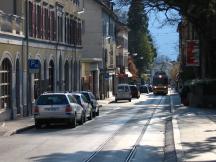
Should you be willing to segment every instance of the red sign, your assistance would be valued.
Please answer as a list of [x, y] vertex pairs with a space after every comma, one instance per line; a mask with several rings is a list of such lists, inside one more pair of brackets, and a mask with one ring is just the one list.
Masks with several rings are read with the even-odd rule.
[[187, 46], [186, 50], [187, 48], [186, 55], [186, 66], [199, 66], [200, 62], [199, 61], [199, 42], [195, 40], [191, 40], [187, 41]]

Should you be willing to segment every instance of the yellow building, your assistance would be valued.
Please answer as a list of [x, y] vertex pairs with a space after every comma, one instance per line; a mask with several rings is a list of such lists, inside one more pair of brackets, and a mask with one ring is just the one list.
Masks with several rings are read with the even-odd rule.
[[45, 91], [65, 91], [80, 90], [80, 51], [82, 48], [81, 30], [82, 24], [82, 20], [80, 14], [83, 7], [81, 0], [75, 0], [71, 1], [65, 0], [8, 0], [0, 2], [0, 121], [8, 119], [13, 119], [19, 117], [31, 115], [32, 103], [39, 95]]

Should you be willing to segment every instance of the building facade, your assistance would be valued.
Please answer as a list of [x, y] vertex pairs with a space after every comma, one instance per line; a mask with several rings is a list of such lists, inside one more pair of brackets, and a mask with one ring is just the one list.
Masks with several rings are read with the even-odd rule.
[[115, 33], [117, 16], [113, 13], [113, 4], [108, 0], [101, 1], [97, 0], [89, 0], [85, 2], [85, 13], [83, 14], [85, 22], [85, 26], [83, 38], [83, 42], [82, 69], [82, 81], [83, 85], [82, 90], [91, 90], [97, 97], [102, 99], [108, 97], [112, 95], [114, 88], [116, 64], [115, 58], [116, 52], [116, 37]]
[[117, 43], [116, 62], [116, 66], [118, 70], [117, 71], [117, 77], [118, 83], [128, 83], [130, 77], [132, 77], [132, 75], [128, 70], [128, 54], [129, 56], [128, 47], [128, 36], [129, 28], [124, 24], [120, 22], [118, 22], [117, 27]]
[[199, 78], [200, 74], [200, 60], [201, 56], [199, 54], [199, 39], [197, 33], [193, 27], [191, 23], [190, 23], [185, 19], [183, 19], [181, 23], [180, 22], [178, 26], [179, 38], [179, 57], [180, 65], [179, 80], [182, 84], [187, 80], [193, 79], [195, 78]]
[[[27, 116], [32, 114], [32, 104], [37, 97], [42, 93], [46, 91], [50, 91], [54, 92], [59, 91], [64, 91], [79, 90], [81, 86], [80, 82], [80, 61], [82, 45], [82, 38], [81, 34], [82, 22], [83, 21], [80, 17], [79, 12], [82, 8], [81, 4], [83, 3], [78, 0], [69, 1], [67, 0], [8, 0], [0, 3], [0, 54], [0, 120], [14, 119], [20, 117]], [[37, 63], [36, 69], [32, 69], [32, 63]]]

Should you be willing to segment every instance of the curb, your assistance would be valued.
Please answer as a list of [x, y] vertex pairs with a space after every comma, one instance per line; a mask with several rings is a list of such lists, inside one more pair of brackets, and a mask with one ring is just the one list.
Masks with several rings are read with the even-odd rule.
[[174, 115], [174, 107], [172, 98], [171, 93], [170, 98], [170, 104], [172, 116], [173, 133], [174, 139], [174, 145], [176, 153], [177, 158], [177, 162], [182, 162], [184, 161], [183, 156], [184, 158], [183, 149], [181, 143], [180, 131], [178, 126], [178, 122], [176, 118], [176, 115]]
[[[13, 131], [8, 133], [5, 133], [6, 134], [6, 136], [11, 136], [19, 133], [21, 133], [25, 131], [31, 129], [35, 127], [35, 125], [26, 126], [27, 127], [19, 128], [19, 129]], [[5, 136], [5, 135], [4, 136]]]

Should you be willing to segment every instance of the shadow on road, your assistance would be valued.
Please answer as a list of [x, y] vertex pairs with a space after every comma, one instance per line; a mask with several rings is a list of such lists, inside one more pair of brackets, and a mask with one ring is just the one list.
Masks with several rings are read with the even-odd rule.
[[[50, 162], [48, 161], [57, 162], [63, 162], [61, 161], [68, 162], [85, 162], [89, 157], [95, 153], [94, 151], [90, 152], [80, 151], [73, 153], [64, 153], [58, 152], [51, 154], [39, 156], [34, 156], [29, 158], [28, 160], [32, 161], [43, 162]], [[124, 150], [113, 150], [101, 151], [96, 154], [96, 156], [91, 159], [90, 162], [125, 162], [126, 159], [130, 152], [130, 150], [126, 149], [122, 149]], [[164, 157], [163, 153], [161, 150], [161, 148], [154, 147], [146, 145], [147, 146], [140, 146], [139, 145], [138, 150], [142, 152], [142, 154], [135, 154], [133, 160], [138, 161], [142, 159], [142, 161], [151, 161], [149, 160], [156, 161], [162, 161]], [[142, 151], [143, 149], [144, 151], [144, 152]]]

